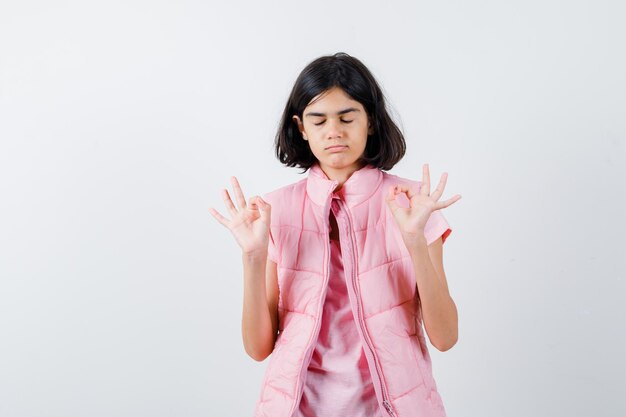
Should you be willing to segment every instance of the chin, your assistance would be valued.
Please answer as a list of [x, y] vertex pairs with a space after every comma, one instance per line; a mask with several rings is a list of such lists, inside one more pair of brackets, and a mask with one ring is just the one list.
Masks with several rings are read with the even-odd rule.
[[363, 166], [359, 163], [355, 162], [327, 162], [322, 164], [326, 166], [329, 168], [337, 170], [348, 169], [355, 167], [359, 169]]

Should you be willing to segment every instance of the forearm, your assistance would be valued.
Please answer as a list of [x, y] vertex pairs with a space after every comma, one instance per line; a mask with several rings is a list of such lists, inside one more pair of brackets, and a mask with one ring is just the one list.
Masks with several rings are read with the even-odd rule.
[[251, 357], [258, 361], [265, 359], [273, 350], [275, 339], [275, 331], [273, 327], [268, 305], [266, 293], [266, 282], [265, 277], [267, 258], [267, 253], [251, 255], [243, 253], [242, 258], [243, 262], [244, 284], [243, 310], [242, 317], [242, 335], [245, 350]]
[[458, 338], [458, 317], [456, 305], [452, 299], [446, 286], [434, 267], [430, 257], [426, 239], [422, 236], [416, 239], [405, 241], [411, 257], [420, 298], [423, 320], [426, 331], [432, 344], [441, 351], [447, 350], [455, 344]]

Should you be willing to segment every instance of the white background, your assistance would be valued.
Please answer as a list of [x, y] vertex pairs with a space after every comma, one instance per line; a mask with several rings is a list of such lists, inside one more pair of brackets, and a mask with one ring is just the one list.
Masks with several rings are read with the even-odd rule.
[[219, 192], [235, 174], [250, 197], [302, 178], [296, 169], [283, 168], [273, 155], [273, 139], [281, 112], [297, 74], [311, 59], [342, 50], [363, 60], [380, 82], [407, 137], [408, 154], [392, 173], [420, 180], [421, 164], [430, 162], [433, 179], [450, 172], [445, 198], [459, 192], [464, 198], [443, 212], [454, 230], [444, 246], [446, 273], [460, 316], [460, 341], [445, 354], [431, 347], [435, 376], [449, 416], [626, 416], [625, 245], [626, 32], [624, 3], [617, 1], [557, 1], [381, 2], [367, 1], [263, 2], [157, 1], [57, 2], [4, 0], [0, 4], [0, 417], [251, 416], [266, 365], [246, 357], [241, 340], [242, 282], [240, 252], [232, 237], [206, 210], [211, 205], [225, 212]]

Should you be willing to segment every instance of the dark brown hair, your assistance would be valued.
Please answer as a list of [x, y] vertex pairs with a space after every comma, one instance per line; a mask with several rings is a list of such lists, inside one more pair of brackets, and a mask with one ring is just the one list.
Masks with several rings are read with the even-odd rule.
[[335, 54], [318, 58], [307, 65], [299, 75], [294, 85], [284, 110], [275, 140], [275, 150], [277, 158], [284, 164], [290, 167], [299, 167], [307, 170], [317, 162], [307, 142], [303, 140], [297, 125], [292, 116], [297, 115], [302, 119], [304, 110], [313, 98], [334, 87], [339, 87], [349, 96], [363, 105], [374, 132], [368, 136], [362, 162], [372, 165], [383, 170], [389, 170], [405, 155], [406, 143], [402, 133], [387, 112], [384, 96], [380, 87], [371, 73], [361, 61], [345, 53], [340, 52]]

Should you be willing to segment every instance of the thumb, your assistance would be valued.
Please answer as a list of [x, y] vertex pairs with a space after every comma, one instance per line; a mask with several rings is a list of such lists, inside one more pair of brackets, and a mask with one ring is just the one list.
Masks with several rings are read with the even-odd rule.
[[395, 194], [396, 188], [397, 187], [391, 186], [388, 193], [386, 197], [386, 203], [393, 213], [394, 212], [400, 207], [396, 201], [396, 192]]
[[260, 196], [257, 199], [259, 205], [260, 211], [260, 216], [263, 222], [267, 224], [269, 227], [271, 220], [271, 205], [263, 200]]

